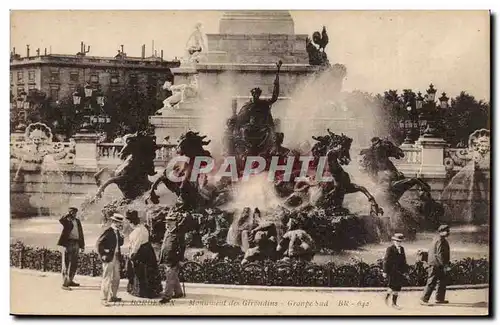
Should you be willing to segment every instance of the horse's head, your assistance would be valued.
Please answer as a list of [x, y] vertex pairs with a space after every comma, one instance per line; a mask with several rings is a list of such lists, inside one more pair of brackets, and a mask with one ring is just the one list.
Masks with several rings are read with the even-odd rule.
[[138, 135], [136, 134], [129, 134], [124, 137], [124, 143], [119, 155], [121, 159], [125, 159], [127, 156], [131, 155], [135, 156], [138, 152], [137, 151], [138, 146], [136, 145], [138, 141]]
[[211, 156], [210, 152], [202, 148], [207, 145], [212, 141], [205, 141], [206, 136], [200, 136], [198, 132], [189, 131], [184, 134], [179, 138], [177, 148], [177, 153], [180, 155], [184, 155], [190, 158], [194, 158], [197, 156]]
[[328, 150], [329, 145], [331, 140], [329, 136], [316, 136], [318, 137], [313, 136], [312, 139], [316, 141], [317, 141], [313, 146], [311, 150], [311, 152], [315, 158], [318, 158], [322, 156], [325, 156]]
[[333, 133], [328, 129], [330, 140], [328, 150], [328, 152], [336, 154], [338, 162], [342, 165], [347, 165], [351, 162], [350, 151], [353, 139], [343, 134], [339, 135]]
[[383, 139], [385, 140], [380, 140], [379, 144], [376, 145], [376, 148], [379, 154], [378, 155], [379, 157], [382, 156], [389, 158], [393, 157], [394, 158], [399, 159], [404, 157], [404, 151], [389, 140], [387, 139]]

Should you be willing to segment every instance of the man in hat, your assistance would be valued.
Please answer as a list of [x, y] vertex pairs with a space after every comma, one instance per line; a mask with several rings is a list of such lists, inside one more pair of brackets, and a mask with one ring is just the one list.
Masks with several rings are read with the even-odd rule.
[[97, 250], [102, 262], [103, 268], [101, 290], [101, 298], [104, 304], [111, 302], [120, 302], [122, 299], [117, 297], [117, 293], [120, 280], [120, 268], [121, 252], [120, 248], [124, 242], [124, 238], [121, 231], [125, 217], [117, 213], [114, 213], [110, 218], [111, 223], [110, 227], [105, 230], [97, 240]]
[[404, 249], [401, 244], [404, 238], [403, 234], [397, 232], [392, 238], [393, 244], [387, 248], [383, 264], [384, 277], [388, 278], [388, 291], [385, 297], [385, 301], [389, 306], [389, 299], [392, 294], [392, 307], [397, 309], [401, 308], [397, 304], [398, 295], [401, 290], [405, 278], [404, 274], [408, 271], [408, 266], [406, 261], [406, 257]]
[[449, 237], [450, 229], [448, 225], [441, 225], [438, 229], [439, 234], [434, 240], [428, 254], [428, 277], [421, 301], [421, 305], [428, 305], [430, 297], [435, 288], [437, 287], [436, 292], [436, 304], [445, 304], [449, 302], [445, 300], [446, 286], [446, 274], [449, 270], [450, 256], [450, 248], [446, 237]]
[[63, 227], [61, 234], [58, 241], [58, 245], [63, 247], [64, 251], [62, 255], [62, 271], [63, 281], [62, 288], [69, 291], [69, 287], [75, 287], [80, 285], [73, 281], [78, 265], [78, 253], [84, 251], [85, 246], [83, 230], [81, 222], [77, 217], [78, 208], [70, 207], [68, 213], [59, 220]]
[[166, 282], [163, 297], [159, 302], [163, 304], [167, 303], [172, 299], [183, 297], [184, 295], [180, 282], [179, 277], [180, 262], [184, 260], [185, 244], [185, 234], [187, 230], [187, 224], [190, 217], [188, 213], [184, 211], [184, 207], [180, 205], [175, 208], [173, 208], [165, 218], [165, 233], [160, 252], [159, 263], [165, 265], [165, 270]]

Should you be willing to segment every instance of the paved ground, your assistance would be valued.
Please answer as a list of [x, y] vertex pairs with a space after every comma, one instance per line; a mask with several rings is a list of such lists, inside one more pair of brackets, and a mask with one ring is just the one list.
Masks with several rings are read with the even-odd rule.
[[449, 291], [447, 297], [451, 303], [445, 306], [421, 306], [418, 302], [420, 292], [403, 292], [400, 298], [401, 311], [386, 306], [383, 301], [383, 292], [338, 292], [286, 291], [261, 291], [249, 289], [199, 288], [187, 288], [187, 296], [166, 305], [158, 305], [157, 300], [140, 299], [127, 294], [124, 288], [125, 282], [122, 281], [119, 296], [124, 299], [123, 303], [107, 307], [100, 304], [99, 296], [99, 278], [78, 276], [75, 280], [83, 285], [71, 291], [65, 291], [60, 288], [60, 274], [46, 273], [15, 269], [11, 269], [11, 314], [86, 315], [288, 315], [488, 315], [488, 289], [477, 289]]

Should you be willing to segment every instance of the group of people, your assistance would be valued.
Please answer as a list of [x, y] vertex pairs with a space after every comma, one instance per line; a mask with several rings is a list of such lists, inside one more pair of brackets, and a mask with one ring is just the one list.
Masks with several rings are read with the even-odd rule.
[[[441, 225], [438, 229], [438, 235], [433, 241], [427, 255], [428, 263], [427, 271], [428, 275], [427, 282], [420, 300], [420, 305], [430, 305], [429, 300], [434, 290], [436, 290], [435, 301], [436, 304], [445, 304], [450, 303], [445, 299], [447, 279], [447, 274], [450, 269], [450, 247], [446, 238], [450, 235], [450, 227], [447, 225]], [[387, 277], [388, 289], [385, 298], [385, 303], [399, 310], [400, 308], [397, 303], [398, 297], [404, 283], [409, 268], [406, 261], [405, 251], [401, 244], [404, 239], [403, 234], [397, 233], [392, 238], [393, 244], [387, 248], [383, 265], [384, 277]]]
[[[183, 297], [184, 293], [179, 280], [179, 264], [184, 258], [184, 236], [182, 235], [185, 231], [181, 218], [177, 218], [175, 214], [166, 216], [166, 228], [165, 235], [158, 259], [150, 240], [150, 233], [146, 226], [140, 222], [137, 210], [128, 210], [125, 216], [115, 213], [109, 218], [110, 224], [99, 237], [96, 244], [97, 251], [102, 263], [101, 299], [104, 305], [122, 301], [118, 296], [122, 261], [125, 264], [128, 281], [127, 292], [136, 297], [149, 298], [160, 298], [160, 303], [167, 303], [172, 299]], [[77, 216], [78, 209], [73, 207], [59, 220], [63, 227], [59, 240], [58, 245], [63, 247], [62, 262], [62, 272], [63, 280], [62, 289], [67, 290], [81, 286], [74, 279], [78, 266], [78, 254], [84, 251], [85, 247], [83, 228], [81, 222]], [[128, 249], [126, 254], [122, 254], [122, 247], [125, 241], [123, 230], [126, 223], [133, 229], [128, 236]], [[159, 268], [162, 264], [164, 268], [166, 280], [165, 288], [162, 293], [161, 277]]]
[[[105, 305], [122, 301], [117, 295], [119, 287], [122, 257], [126, 259], [125, 263], [128, 282], [127, 291], [134, 296], [146, 298], [160, 298], [160, 304], [184, 296], [179, 277], [180, 262], [184, 259], [186, 224], [182, 214], [170, 213], [165, 218], [165, 233], [158, 259], [150, 241], [150, 234], [145, 225], [141, 224], [137, 210], [128, 210], [125, 216], [115, 213], [110, 219], [110, 226], [104, 230], [97, 241], [96, 248], [102, 263], [101, 299]], [[450, 269], [450, 247], [446, 238], [450, 235], [450, 226], [441, 224], [438, 229], [438, 235], [434, 240], [428, 252], [427, 282], [420, 301], [421, 305], [428, 305], [432, 292], [436, 290], [436, 304], [448, 304], [445, 299], [447, 275]], [[74, 279], [78, 265], [78, 253], [84, 251], [85, 243], [82, 224], [77, 215], [78, 209], [73, 207], [60, 219], [63, 229], [57, 244], [63, 247], [62, 264], [63, 289], [68, 290], [72, 287], [81, 286]], [[385, 298], [385, 302], [396, 309], [400, 308], [397, 301], [409, 269], [407, 264], [405, 251], [402, 245], [404, 238], [403, 234], [397, 233], [392, 237], [392, 245], [387, 248], [383, 264], [383, 275], [387, 278], [388, 288]], [[128, 236], [128, 252], [122, 256], [122, 249], [124, 242], [123, 227], [127, 221], [133, 229]], [[261, 254], [262, 245], [257, 245], [253, 250], [249, 249], [243, 261], [248, 262]], [[159, 266], [163, 265], [165, 269], [166, 284], [163, 294]], [[279, 245], [281, 250], [289, 249], [288, 245]], [[288, 238], [292, 248], [295, 239]], [[312, 244], [309, 239], [303, 243]], [[293, 226], [289, 225], [290, 230], [295, 230]]]

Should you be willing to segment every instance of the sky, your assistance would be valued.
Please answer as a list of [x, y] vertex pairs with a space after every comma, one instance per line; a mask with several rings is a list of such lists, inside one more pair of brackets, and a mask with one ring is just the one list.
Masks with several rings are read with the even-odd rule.
[[[360, 90], [372, 93], [380, 93], [388, 89], [411, 89], [424, 92], [432, 81], [439, 93], [445, 91], [449, 96], [457, 96], [462, 89], [479, 99], [490, 100], [490, 19], [488, 11], [291, 11], [294, 22], [296, 34], [311, 34], [326, 25], [330, 40], [327, 51], [330, 62], [343, 64], [348, 68], [343, 90]], [[146, 55], [152, 54], [152, 41], [157, 51], [164, 50], [164, 59], [182, 56], [186, 42], [197, 22], [202, 22], [205, 33], [217, 33], [222, 11], [13, 11], [11, 15], [11, 46], [24, 56], [26, 52], [26, 44], [30, 44], [31, 54], [38, 48], [51, 48], [53, 54], [74, 54], [80, 50], [80, 40], [91, 46], [90, 56], [114, 56], [122, 43], [125, 47], [125, 52], [131, 56], [140, 56], [142, 44], [146, 44]]]

